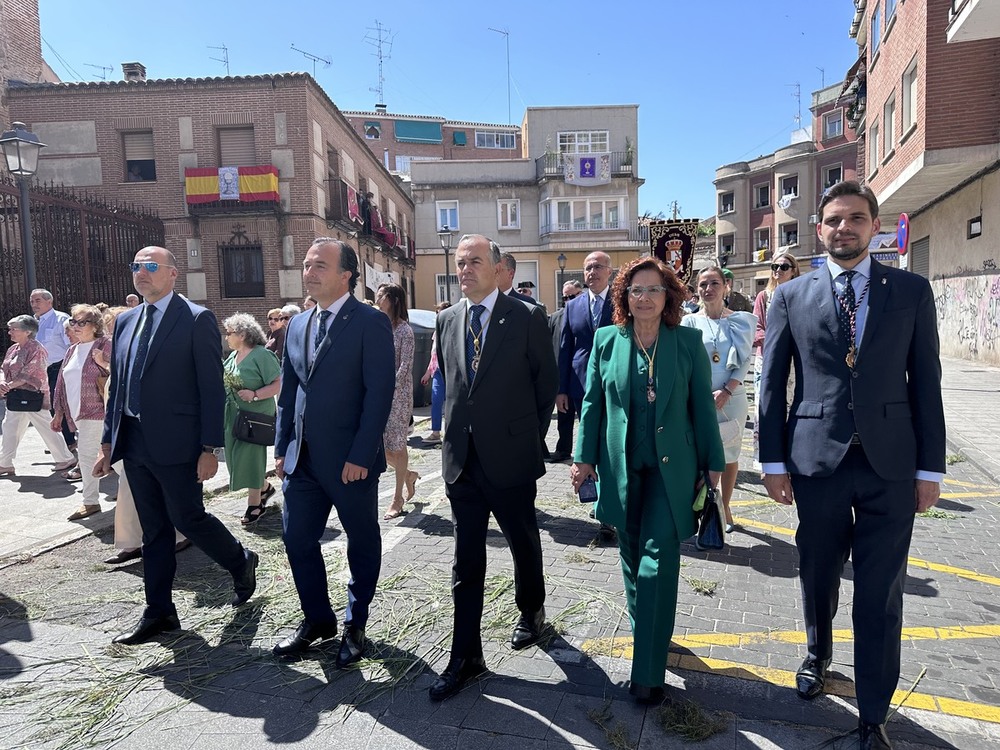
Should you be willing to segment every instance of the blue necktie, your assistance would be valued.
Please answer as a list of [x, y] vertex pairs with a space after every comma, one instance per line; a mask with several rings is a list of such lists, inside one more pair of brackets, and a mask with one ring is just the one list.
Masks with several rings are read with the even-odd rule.
[[319, 314], [319, 325], [318, 325], [314, 341], [313, 354], [314, 357], [327, 333], [327, 321], [331, 314], [330, 310], [321, 310]]
[[601, 318], [603, 299], [599, 296], [595, 296], [593, 304], [592, 317], [593, 326], [595, 330], [599, 327]]
[[138, 417], [140, 413], [140, 396], [141, 378], [150, 343], [153, 326], [153, 317], [157, 308], [147, 304], [145, 308], [138, 340], [129, 376], [128, 389], [128, 408], [131, 413]]
[[466, 352], [467, 379], [470, 384], [473, 382], [480, 360], [482, 349], [481, 337], [482, 327], [480, 317], [486, 307], [482, 305], [472, 305], [471, 310], [471, 319], [467, 333]]

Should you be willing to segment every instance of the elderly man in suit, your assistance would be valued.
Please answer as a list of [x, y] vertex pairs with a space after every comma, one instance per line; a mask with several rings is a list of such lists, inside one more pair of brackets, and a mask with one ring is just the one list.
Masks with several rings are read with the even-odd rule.
[[157, 634], [180, 628], [171, 593], [175, 569], [175, 528], [234, 577], [233, 607], [243, 604], [255, 593], [258, 555], [244, 548], [220, 521], [204, 510], [202, 483], [216, 474], [223, 440], [224, 393], [220, 329], [212, 312], [189, 301], [172, 291], [178, 274], [174, 255], [162, 247], [145, 247], [137, 253], [131, 266], [134, 286], [145, 302], [118, 316], [113, 335], [111, 379], [102, 444], [93, 472], [98, 478], [110, 474], [112, 462], [122, 459], [142, 528], [146, 608], [134, 631], [115, 637], [114, 642], [129, 645], [146, 642]]
[[318, 304], [307, 314], [296, 315], [287, 326], [281, 390], [279, 394], [275, 456], [276, 474], [284, 480], [283, 528], [285, 545], [304, 617], [297, 630], [272, 649], [279, 656], [299, 655], [318, 640], [336, 637], [338, 623], [329, 598], [326, 569], [320, 543], [331, 509], [335, 508], [348, 540], [347, 556], [350, 573], [343, 636], [335, 663], [342, 668], [360, 660], [366, 646], [365, 630], [381, 567], [381, 537], [377, 512], [378, 479], [386, 467], [382, 436], [391, 408], [395, 382], [395, 353], [389, 319], [378, 310], [362, 304], [353, 295], [360, 272], [357, 256], [351, 247], [337, 239], [320, 237], [310, 246], [303, 264], [303, 284]]
[[[563, 283], [562, 298], [563, 305], [555, 312], [550, 315], [548, 321], [553, 343], [554, 356], [558, 362], [560, 351], [566, 307], [568, 302], [583, 293], [584, 289], [583, 284], [578, 280], [574, 279]], [[554, 454], [549, 454], [543, 445], [543, 452], [547, 461], [554, 463], [568, 460], [572, 453], [573, 445], [574, 413], [571, 409], [565, 412], [557, 411], [557, 426], [558, 436]]]
[[496, 283], [501, 254], [496, 244], [482, 235], [466, 235], [459, 241], [455, 256], [458, 278], [466, 300], [438, 314], [436, 333], [439, 366], [443, 369], [447, 393], [442, 468], [454, 521], [455, 553], [452, 590], [455, 608], [451, 655], [447, 667], [430, 689], [430, 699], [441, 700], [458, 692], [463, 684], [486, 671], [480, 634], [487, 558], [485, 544], [490, 513], [495, 517], [511, 549], [515, 568], [515, 600], [521, 615], [510, 640], [514, 649], [526, 648], [540, 639], [544, 623], [545, 592], [540, 538], [535, 510], [536, 480], [546, 472], [542, 458], [543, 434], [552, 410], [557, 383], [556, 364], [543, 310], [501, 294]]
[[516, 271], [516, 267], [517, 263], [515, 258], [510, 252], [505, 252], [500, 255], [501, 260], [497, 270], [497, 287], [500, 293], [533, 305], [541, 306], [539, 302], [529, 295], [524, 294], [513, 288], [513, 281]]
[[[822, 693], [832, 654], [832, 623], [838, 604], [840, 577], [847, 558], [853, 561], [854, 670], [859, 713], [859, 747], [891, 748], [884, 724], [899, 675], [903, 588], [914, 514], [936, 505], [945, 468], [945, 438], [935, 306], [929, 282], [920, 276], [880, 265], [869, 256], [868, 243], [879, 228], [877, 200], [870, 189], [848, 180], [828, 189], [820, 203], [817, 235], [829, 254], [825, 266], [777, 288], [769, 308], [761, 389], [760, 452], [768, 494], [778, 503], [797, 505], [799, 524], [796, 534], [808, 653], [795, 678], [798, 694], [808, 700]], [[795, 388], [791, 404], [786, 404], [786, 381], [794, 364]]]

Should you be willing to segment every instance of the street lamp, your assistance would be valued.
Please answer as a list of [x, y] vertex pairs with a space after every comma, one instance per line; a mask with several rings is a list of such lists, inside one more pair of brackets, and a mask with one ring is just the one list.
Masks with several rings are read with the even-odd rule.
[[567, 261], [567, 257], [562, 253], [557, 256], [557, 260], [559, 271], [559, 290], [557, 294], [557, 301], [562, 301], [562, 305], [565, 306], [565, 302], [562, 299], [562, 291], [564, 284], [564, 273]]
[[440, 244], [444, 253], [445, 271], [445, 299], [449, 304], [451, 303], [450, 288], [450, 273], [449, 252], [452, 240], [452, 234], [447, 225], [443, 225], [438, 233]]
[[0, 146], [3, 152], [8, 170], [15, 178], [20, 190], [19, 207], [19, 219], [28, 295], [36, 288], [36, 282], [29, 200], [28, 182], [37, 170], [39, 152], [45, 145], [20, 122], [14, 122], [10, 131], [4, 132], [0, 138]]

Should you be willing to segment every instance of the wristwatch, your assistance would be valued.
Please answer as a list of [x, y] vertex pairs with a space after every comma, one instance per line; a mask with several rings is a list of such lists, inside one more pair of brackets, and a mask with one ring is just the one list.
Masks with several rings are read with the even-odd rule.
[[254, 402], [258, 402], [260, 400], [257, 394], [257, 390], [254, 390], [253, 393], [252, 401]]
[[225, 448], [211, 446], [207, 445], [202, 445], [202, 453], [209, 454], [213, 454], [217, 459], [222, 457]]

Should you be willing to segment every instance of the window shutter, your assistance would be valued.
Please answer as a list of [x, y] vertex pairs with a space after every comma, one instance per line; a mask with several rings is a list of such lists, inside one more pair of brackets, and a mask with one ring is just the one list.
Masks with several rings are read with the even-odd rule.
[[145, 131], [141, 132], [128, 132], [123, 134], [125, 157], [126, 161], [151, 160], [155, 159], [153, 140], [153, 135], [151, 131]]
[[254, 130], [250, 128], [227, 128], [219, 130], [219, 154], [221, 167], [256, 166], [256, 160]]
[[929, 260], [930, 238], [929, 236], [916, 241], [911, 244], [910, 252], [909, 271], [929, 279]]

